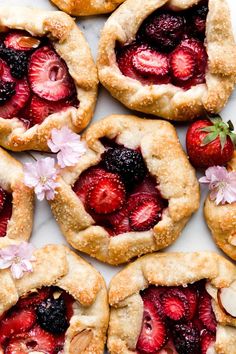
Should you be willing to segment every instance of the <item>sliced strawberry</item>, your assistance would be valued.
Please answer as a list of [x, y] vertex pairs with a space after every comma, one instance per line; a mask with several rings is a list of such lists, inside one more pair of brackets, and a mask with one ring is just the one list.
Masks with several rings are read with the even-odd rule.
[[205, 327], [211, 332], [215, 333], [216, 329], [217, 322], [216, 321], [215, 315], [212, 308], [212, 299], [210, 295], [204, 290], [201, 294], [200, 296], [198, 309], [199, 317]]
[[115, 176], [115, 175], [108, 172], [101, 168], [97, 167], [92, 167], [81, 174], [79, 178], [76, 182], [73, 188], [74, 191], [84, 204], [85, 204], [86, 199], [87, 195], [90, 190], [98, 180], [99, 179], [105, 177], [111, 176]]
[[31, 125], [40, 124], [44, 121], [45, 118], [52, 114], [64, 111], [69, 108], [72, 107], [72, 103], [69, 100], [57, 102], [50, 102], [46, 100], [40, 98], [36, 96], [33, 96], [30, 106]]
[[17, 304], [17, 307], [21, 308], [25, 308], [29, 307], [33, 305], [37, 305], [41, 303], [41, 302], [45, 300], [49, 297], [51, 292], [50, 288], [47, 287], [43, 287], [42, 289], [34, 291], [35, 292], [30, 293], [23, 297], [21, 297]]
[[54, 353], [57, 354], [61, 354], [65, 351], [63, 351], [65, 342], [65, 334], [60, 334], [62, 335], [56, 335], [54, 336], [55, 344], [55, 349]]
[[157, 223], [161, 218], [161, 208], [157, 201], [152, 198], [144, 200], [142, 202], [140, 201], [139, 205], [132, 211], [131, 211], [129, 216], [131, 228], [136, 231], [145, 231], [150, 229], [156, 225]]
[[20, 310], [16, 310], [12, 311], [1, 321], [0, 328], [0, 343], [2, 344], [5, 340], [10, 338], [13, 335], [19, 334], [28, 331], [32, 328], [36, 321], [36, 315], [34, 310], [28, 309], [22, 309]]
[[113, 213], [108, 216], [108, 220], [112, 226], [114, 231], [114, 235], [116, 235], [128, 232], [131, 230], [128, 216], [128, 212], [126, 208], [124, 208], [119, 211], [115, 213]]
[[154, 304], [159, 315], [163, 320], [165, 320], [165, 316], [166, 317], [163, 310], [161, 302], [161, 298], [163, 295], [168, 289], [168, 287], [163, 287], [165, 286], [159, 287], [153, 286], [149, 286], [148, 288], [144, 290], [141, 294], [143, 300], [147, 300], [152, 302]]
[[49, 354], [54, 354], [56, 343], [54, 336], [40, 328], [39, 326], [36, 326], [29, 332], [21, 335], [15, 336], [11, 339], [5, 351], [5, 354], [25, 354], [35, 352]]
[[216, 338], [215, 337], [213, 334], [205, 330], [201, 333], [201, 354], [206, 354], [208, 350], [208, 348], [214, 344]]
[[184, 47], [177, 47], [172, 53], [170, 57], [170, 61], [171, 71], [174, 81], [175, 80], [178, 82], [183, 83], [193, 78], [195, 72], [196, 66], [196, 58], [194, 53], [191, 49]]
[[165, 54], [156, 51], [152, 49], [142, 49], [133, 55], [132, 60], [133, 67], [136, 69], [139, 74], [144, 75], [155, 75], [162, 78], [163, 77], [168, 75], [169, 73], [169, 63], [168, 56]]
[[118, 66], [123, 75], [124, 75], [137, 80], [141, 82], [141, 83], [145, 85], [158, 84], [166, 84], [170, 82], [170, 78], [168, 75], [164, 76], [159, 75], [159, 76], [155, 75], [145, 74], [145, 77], [139, 74], [138, 73], [133, 64], [133, 57], [138, 55], [139, 52], [149, 49], [146, 45], [137, 45], [135, 42], [134, 44], [123, 46], [125, 47], [119, 48], [117, 50], [117, 60]]
[[35, 94], [44, 99], [51, 101], [58, 101], [66, 98], [70, 96], [74, 93], [75, 89], [72, 79], [69, 74], [67, 67], [65, 63], [57, 54], [53, 49], [47, 46], [45, 46], [35, 51], [30, 59], [28, 76], [31, 88]]
[[187, 288], [183, 288], [181, 289], [187, 298], [188, 306], [189, 306], [189, 310], [187, 318], [188, 320], [192, 320], [194, 317], [196, 313], [198, 304], [198, 295], [196, 290], [192, 288], [188, 287]]
[[155, 305], [150, 301], [144, 299], [144, 306], [143, 321], [142, 328], [137, 344], [137, 348], [140, 352], [145, 353], [154, 353], [162, 348], [165, 344], [167, 340], [167, 331], [164, 323], [159, 316], [156, 309]]
[[156, 197], [153, 193], [145, 192], [140, 192], [132, 194], [131, 194], [127, 202], [127, 206], [129, 213], [136, 209], [137, 207], [145, 201], [150, 201], [148, 200], [156, 201]]
[[134, 188], [132, 192], [133, 195], [137, 193], [147, 193], [155, 195], [159, 194], [158, 193], [157, 184], [155, 179], [153, 177], [147, 176], [143, 181], [136, 186]]
[[27, 51], [34, 49], [35, 49], [40, 45], [40, 41], [38, 39], [31, 36], [26, 33], [28, 32], [18, 31], [14, 31], [9, 33], [6, 37], [4, 41], [5, 46], [12, 49], [16, 50]]
[[189, 307], [188, 303], [187, 298], [184, 293], [180, 289], [176, 288], [169, 288], [167, 292], [164, 293], [161, 299], [163, 309], [164, 313], [168, 318], [172, 320], [177, 321], [187, 318], [189, 315]]
[[1, 74], [1, 78], [0, 79], [7, 82], [15, 82], [15, 85], [16, 84], [14, 89], [16, 93], [3, 105], [0, 106], [0, 117], [2, 118], [9, 119], [15, 117], [17, 114], [24, 106], [28, 100], [30, 96], [30, 90], [26, 79], [24, 78], [20, 80], [18, 80], [14, 79], [11, 75], [10, 70], [6, 63], [0, 59]]
[[185, 47], [190, 49], [195, 53], [196, 59], [196, 72], [198, 75], [202, 75], [202, 77], [205, 77], [206, 68], [208, 59], [207, 53], [204, 44], [200, 41], [196, 39], [190, 38], [188, 39], [186, 39], [181, 42], [180, 47]]
[[6, 196], [7, 198], [5, 191], [3, 190], [4, 189], [0, 187], [0, 212], [2, 211], [6, 200]]
[[118, 176], [110, 176], [108, 177], [104, 177], [100, 179], [93, 185], [88, 194], [86, 199], [86, 203], [89, 208], [98, 214], [107, 214], [115, 212], [121, 208], [125, 201], [125, 190], [124, 186], [122, 182]]
[[11, 199], [9, 199], [4, 206], [4, 207], [0, 214], [0, 237], [2, 237], [6, 236], [7, 231], [8, 223], [11, 218], [12, 214], [12, 204]]

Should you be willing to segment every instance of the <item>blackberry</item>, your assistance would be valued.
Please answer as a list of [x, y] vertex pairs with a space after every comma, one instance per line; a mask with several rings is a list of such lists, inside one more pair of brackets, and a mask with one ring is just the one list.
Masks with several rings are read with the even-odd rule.
[[173, 333], [173, 338], [176, 349], [179, 354], [198, 354], [201, 352], [200, 349], [200, 335], [199, 330], [192, 325], [190, 324], [178, 324], [174, 326]]
[[51, 333], [58, 334], [64, 333], [67, 329], [69, 325], [66, 314], [66, 307], [64, 299], [60, 297], [61, 298], [57, 299], [50, 298], [44, 301], [38, 306], [36, 311], [39, 324], [41, 328]]
[[175, 13], [163, 12], [165, 13], [156, 13], [148, 18], [140, 28], [140, 32], [144, 40], [147, 40], [150, 44], [155, 46], [164, 51], [170, 51], [179, 44], [182, 38], [184, 33], [186, 20], [182, 15]]
[[15, 83], [13, 82], [8, 82], [0, 81], [0, 106], [4, 105], [14, 94], [15, 96], [16, 91], [15, 90]]
[[134, 183], [141, 182], [144, 178], [146, 174], [147, 170], [142, 155], [137, 151], [128, 148], [120, 147], [111, 148], [106, 151], [103, 156], [103, 163], [106, 170], [110, 172], [119, 174], [127, 187], [132, 187]]
[[28, 63], [28, 57], [26, 53], [22, 51], [17, 51], [12, 49], [4, 48], [1, 45], [0, 50], [0, 58], [1, 58], [6, 61], [10, 69], [12, 76], [16, 79], [20, 79], [24, 77], [27, 73]]

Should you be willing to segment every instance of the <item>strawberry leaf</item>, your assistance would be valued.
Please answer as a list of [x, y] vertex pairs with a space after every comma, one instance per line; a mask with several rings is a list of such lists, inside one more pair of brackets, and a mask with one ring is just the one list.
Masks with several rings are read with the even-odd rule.
[[207, 145], [215, 140], [218, 136], [219, 135], [217, 131], [215, 131], [211, 133], [204, 137], [204, 140], [203, 138], [201, 146], [203, 146]]
[[227, 140], [227, 136], [224, 132], [220, 132], [219, 135], [221, 145], [221, 149], [223, 150], [225, 146]]

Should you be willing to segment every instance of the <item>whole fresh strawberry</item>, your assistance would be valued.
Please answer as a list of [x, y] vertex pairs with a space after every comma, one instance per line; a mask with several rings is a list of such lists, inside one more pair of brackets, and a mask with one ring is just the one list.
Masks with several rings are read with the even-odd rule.
[[187, 132], [186, 141], [186, 145], [188, 154], [191, 162], [195, 167], [200, 168], [207, 168], [211, 166], [218, 165], [225, 165], [232, 157], [234, 152], [236, 141], [236, 136], [232, 122], [230, 121], [227, 123], [223, 122], [221, 116], [216, 116], [203, 119], [199, 120], [191, 124]]

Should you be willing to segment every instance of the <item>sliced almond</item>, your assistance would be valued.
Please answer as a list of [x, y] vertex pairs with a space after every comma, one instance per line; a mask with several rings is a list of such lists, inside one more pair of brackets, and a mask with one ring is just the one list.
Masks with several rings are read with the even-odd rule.
[[236, 281], [235, 281], [227, 288], [223, 288], [218, 290], [218, 301], [221, 308], [226, 314], [236, 318]]
[[211, 284], [212, 283], [207, 282], [206, 285], [206, 290], [211, 297], [215, 300], [217, 300], [217, 295], [218, 289]]
[[23, 36], [20, 39], [19, 37], [18, 43], [20, 47], [25, 48], [35, 49], [36, 48], [40, 45], [40, 41], [37, 39], [33, 37]]
[[78, 354], [83, 352], [88, 347], [91, 342], [93, 338], [93, 333], [91, 329], [88, 329], [84, 330], [75, 336], [74, 337], [71, 342], [70, 346], [70, 350], [69, 353], [72, 354]]

